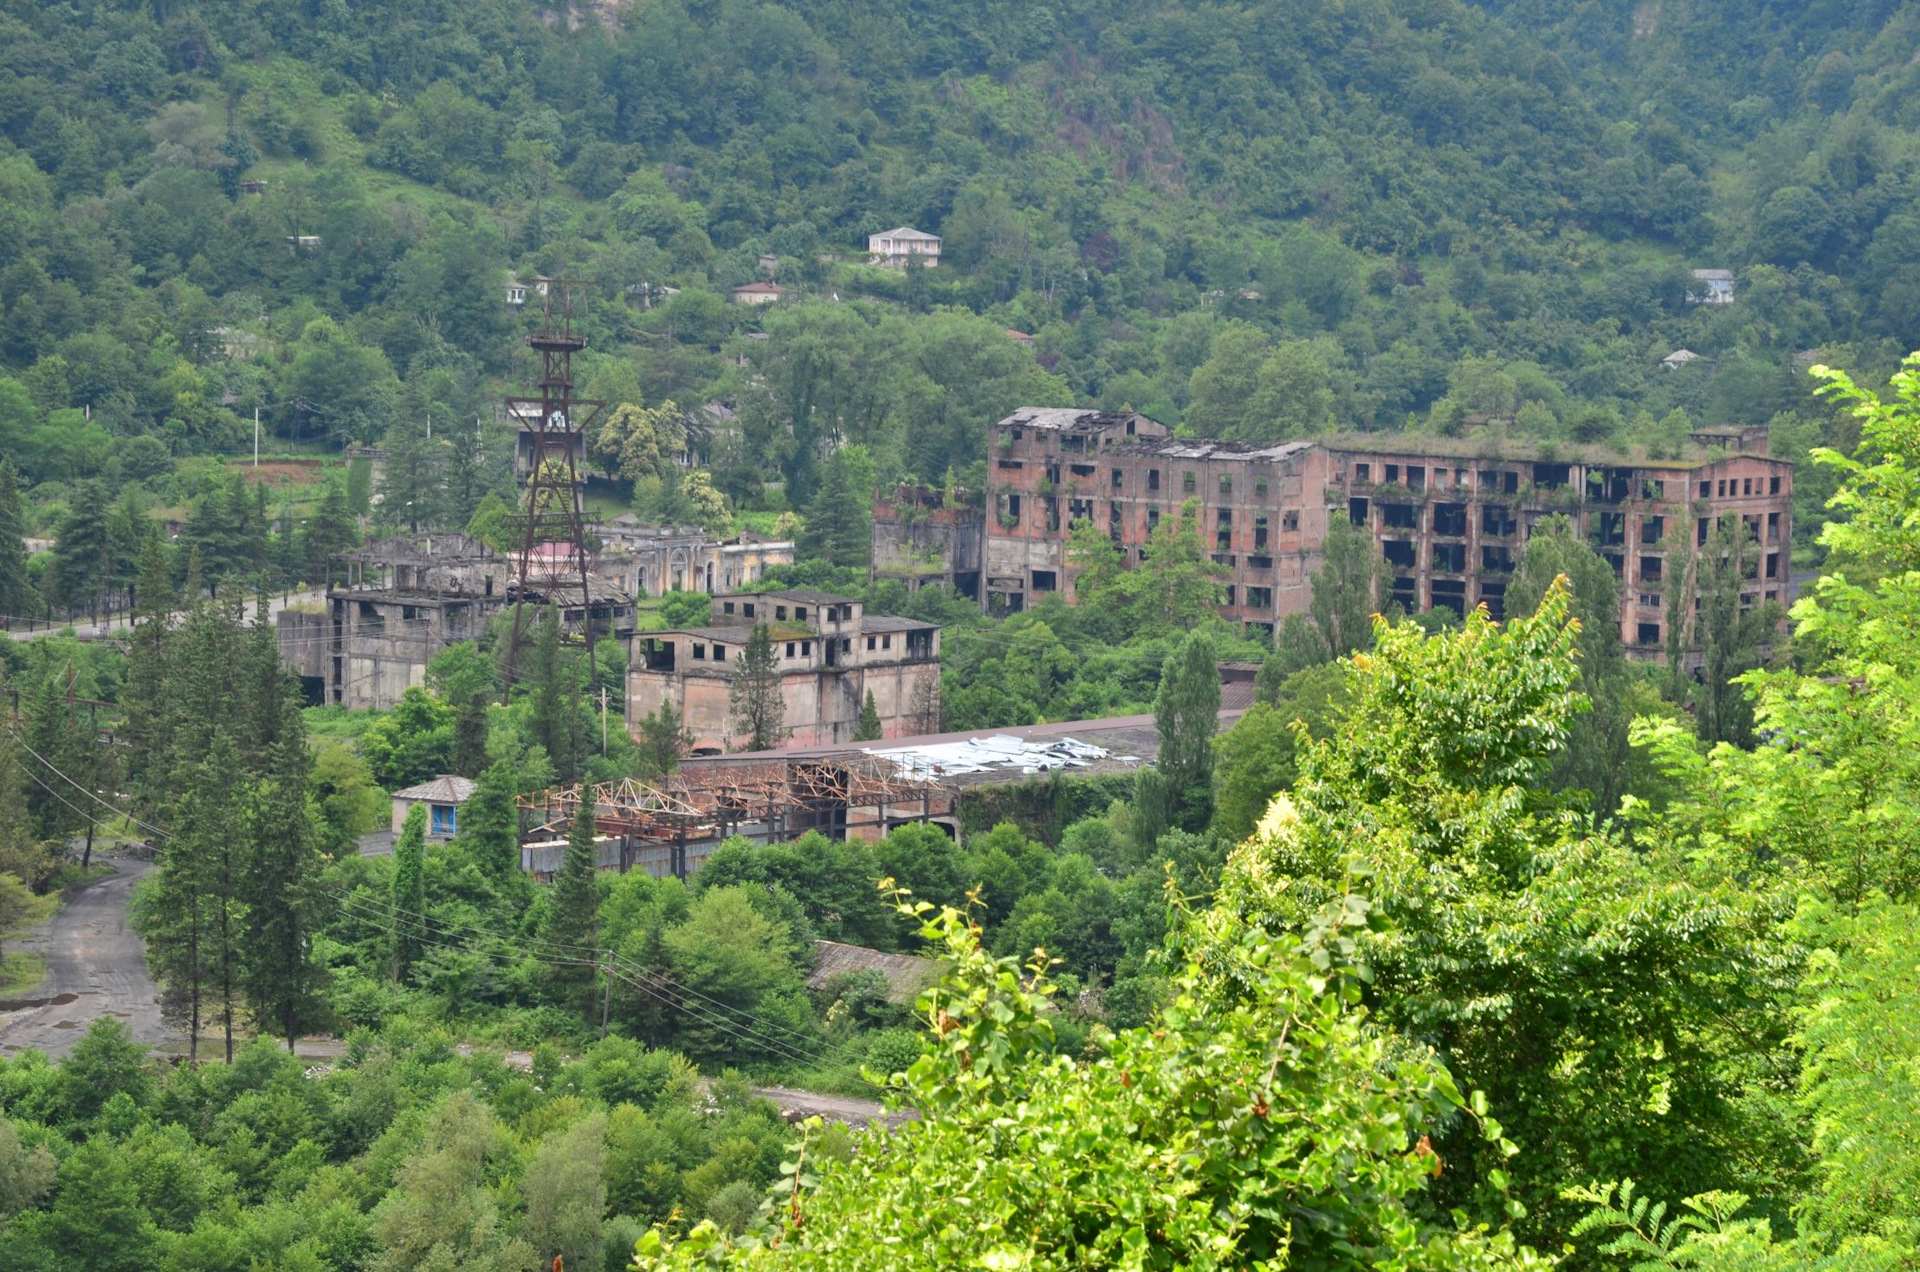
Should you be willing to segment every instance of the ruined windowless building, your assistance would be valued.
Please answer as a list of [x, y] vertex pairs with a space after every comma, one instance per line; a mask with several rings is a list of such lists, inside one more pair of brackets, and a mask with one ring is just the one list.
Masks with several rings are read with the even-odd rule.
[[1504, 592], [1534, 527], [1545, 517], [1563, 513], [1621, 579], [1621, 640], [1642, 657], [1657, 657], [1664, 643], [1665, 595], [1722, 515], [1741, 515], [1760, 550], [1747, 590], [1751, 601], [1788, 601], [1793, 465], [1767, 456], [1764, 428], [1698, 432], [1680, 459], [1631, 459], [1593, 447], [1550, 448], [1481, 433], [1457, 438], [1361, 435], [1267, 445], [1175, 438], [1165, 426], [1141, 414], [1029, 407], [994, 426], [987, 463], [982, 602], [995, 611], [1016, 611], [1050, 592], [1074, 600], [1067, 544], [1074, 523], [1085, 520], [1109, 533], [1131, 567], [1141, 564], [1155, 528], [1193, 501], [1199, 534], [1221, 571], [1222, 617], [1270, 630], [1289, 614], [1306, 611], [1331, 517], [1338, 514], [1368, 529], [1387, 563], [1387, 598], [1416, 613], [1444, 607], [1462, 615], [1483, 602], [1496, 619], [1504, 616]]

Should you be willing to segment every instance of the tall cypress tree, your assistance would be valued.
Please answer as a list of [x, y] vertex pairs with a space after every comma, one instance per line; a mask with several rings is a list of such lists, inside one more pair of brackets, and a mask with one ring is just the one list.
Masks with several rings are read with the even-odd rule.
[[475, 790], [461, 810], [459, 821], [460, 839], [480, 869], [494, 880], [511, 879], [519, 868], [518, 818], [515, 801], [516, 777], [512, 764], [502, 760], [481, 773]]
[[477, 779], [488, 766], [487, 748], [489, 733], [488, 711], [491, 699], [486, 692], [477, 690], [462, 699], [458, 705], [454, 725], [454, 735], [451, 761], [453, 772], [465, 777]]
[[424, 851], [426, 812], [424, 804], [414, 803], [408, 810], [394, 849], [395, 865], [391, 887], [394, 935], [393, 963], [396, 978], [403, 978], [423, 951], [423, 919], [426, 903], [424, 869]]
[[1195, 830], [1210, 820], [1212, 809], [1212, 747], [1222, 700], [1214, 644], [1205, 632], [1194, 632], [1165, 661], [1153, 711], [1161, 745], [1156, 766], [1165, 782], [1173, 822]]
[[551, 978], [558, 994], [572, 1005], [583, 1008], [590, 1005], [595, 974], [591, 961], [598, 941], [598, 907], [595, 805], [591, 797], [583, 798], [570, 829], [567, 853], [561, 870], [554, 880], [542, 936], [555, 948], [553, 956], [561, 961], [551, 968]]

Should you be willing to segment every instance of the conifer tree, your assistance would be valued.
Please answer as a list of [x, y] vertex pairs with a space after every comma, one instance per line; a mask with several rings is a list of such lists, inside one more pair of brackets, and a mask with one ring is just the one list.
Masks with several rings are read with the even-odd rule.
[[651, 778], [665, 777], [677, 771], [679, 761], [693, 746], [693, 734], [685, 727], [684, 720], [670, 701], [663, 701], [657, 710], [641, 719], [636, 744], [639, 755], [638, 767], [642, 775]]
[[253, 692], [255, 759], [262, 771], [247, 791], [243, 812], [243, 871], [237, 891], [243, 904], [243, 990], [252, 1015], [286, 1037], [290, 1052], [319, 985], [320, 973], [308, 953], [314, 922], [313, 888], [320, 870], [315, 828], [307, 801], [307, 782], [311, 763], [296, 691], [281, 663], [262, 595], [248, 651]]
[[870, 688], [865, 694], [864, 702], [854, 736], [854, 741], [869, 741], [881, 739], [882, 734], [882, 726], [873, 693]]
[[1165, 781], [1172, 822], [1187, 828], [1196, 829], [1210, 819], [1212, 810], [1211, 771], [1213, 747], [1221, 701], [1219, 674], [1212, 639], [1202, 631], [1190, 634], [1164, 664], [1154, 712], [1160, 747], [1156, 768]]
[[159, 869], [136, 903], [135, 922], [145, 938], [147, 965], [161, 985], [163, 1010], [186, 1027], [190, 1059], [197, 1063], [198, 1040], [210, 1009], [229, 1030], [240, 987], [240, 892], [246, 868], [241, 832], [241, 803], [252, 740], [249, 714], [234, 709], [236, 671], [244, 669], [245, 653], [237, 597], [218, 604], [194, 603], [171, 642], [162, 697], [164, 749], [149, 757], [148, 776], [159, 820], [167, 829]]
[[121, 694], [127, 750], [124, 767], [135, 793], [136, 805], [153, 814], [156, 793], [146, 789], [145, 779], [155, 757], [167, 749], [165, 730], [168, 717], [165, 701], [170, 634], [177, 605], [168, 573], [165, 548], [157, 532], [142, 543], [136, 587], [134, 619], [126, 681]]
[[838, 452], [827, 462], [821, 485], [806, 506], [804, 526], [798, 546], [802, 557], [823, 560], [838, 566], [866, 567], [870, 563], [872, 515], [870, 493], [856, 486], [862, 465], [844, 451]]
[[755, 626], [737, 661], [733, 682], [730, 687], [730, 726], [739, 750], [763, 750], [778, 746], [786, 737], [781, 678], [770, 629], [763, 623]]
[[424, 846], [426, 822], [426, 806], [416, 802], [408, 810], [394, 848], [394, 870], [391, 884], [394, 936], [393, 964], [396, 979], [403, 978], [423, 951], [422, 925], [425, 909]]
[[551, 968], [551, 979], [558, 994], [570, 1004], [585, 1009], [589, 1004], [594, 978], [593, 961], [598, 938], [598, 907], [595, 802], [583, 797], [570, 829], [567, 852], [562, 868], [554, 879], [542, 935], [561, 962]]
[[24, 539], [28, 526], [19, 494], [19, 474], [10, 458], [0, 455], [0, 615], [23, 616], [38, 608], [36, 595], [27, 572], [27, 555]]
[[476, 780], [488, 765], [487, 749], [489, 734], [488, 711], [491, 697], [485, 692], [477, 690], [463, 698], [458, 707], [454, 723], [454, 736], [451, 762], [454, 773]]
[[109, 521], [109, 502], [104, 484], [92, 479], [79, 485], [58, 531], [51, 564], [53, 595], [68, 609], [84, 608], [97, 617], [101, 596], [111, 574], [114, 544]]
[[512, 878], [519, 867], [518, 825], [515, 801], [516, 779], [512, 763], [502, 760], [480, 773], [475, 791], [461, 810], [459, 826], [461, 840], [480, 869], [496, 881]]
[[313, 517], [305, 528], [305, 567], [308, 580], [318, 586], [326, 586], [334, 581], [333, 556], [352, 547], [358, 537], [356, 525], [345, 494], [338, 485], [330, 482]]
[[77, 722], [65, 695], [63, 671], [48, 671], [41, 676], [31, 702], [25, 756], [30, 776], [27, 803], [37, 837], [58, 842], [55, 851], [63, 850], [65, 840], [85, 825], [85, 796], [68, 785], [61, 775], [70, 775], [82, 782], [82, 749], [76, 736]]
[[528, 727], [531, 737], [546, 750], [559, 784], [570, 784], [578, 780], [584, 760], [585, 740], [579, 693], [577, 661], [563, 648], [558, 609], [550, 607], [537, 619], [532, 656], [527, 669], [530, 704]]

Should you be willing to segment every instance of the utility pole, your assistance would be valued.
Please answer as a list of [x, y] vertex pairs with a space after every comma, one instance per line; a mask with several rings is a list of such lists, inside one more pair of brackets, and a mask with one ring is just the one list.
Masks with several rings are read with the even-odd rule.
[[606, 686], [602, 685], [599, 690], [602, 721], [602, 754], [606, 754], [608, 741], [608, 707]]
[[254, 436], [254, 446], [253, 465], [256, 470], [259, 465], [260, 423], [260, 409], [257, 405], [253, 410]]

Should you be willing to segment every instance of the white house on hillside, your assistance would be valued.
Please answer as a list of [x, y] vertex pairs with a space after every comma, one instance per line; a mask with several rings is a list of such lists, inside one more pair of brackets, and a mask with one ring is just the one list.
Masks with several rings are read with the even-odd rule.
[[919, 256], [922, 264], [928, 267], [936, 266], [939, 261], [942, 240], [937, 236], [904, 226], [869, 236], [868, 247], [872, 264], [890, 267], [904, 268], [910, 257]]

